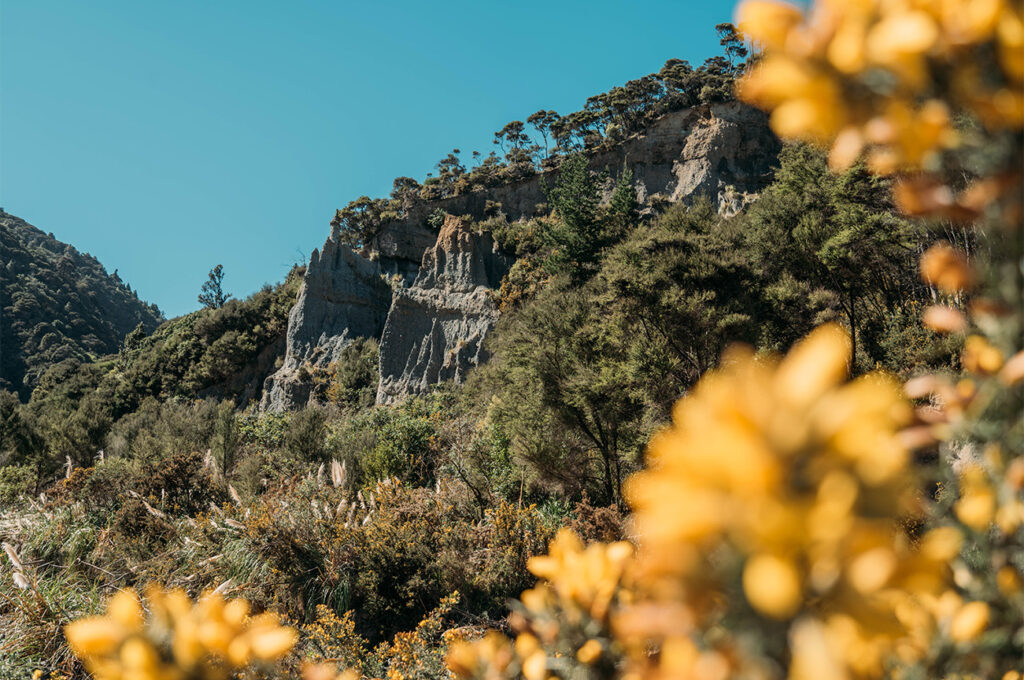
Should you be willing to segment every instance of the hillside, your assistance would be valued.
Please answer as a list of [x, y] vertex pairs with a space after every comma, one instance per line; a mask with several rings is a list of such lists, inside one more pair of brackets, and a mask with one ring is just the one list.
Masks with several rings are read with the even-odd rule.
[[2, 303], [0, 331], [0, 387], [16, 391], [22, 399], [26, 399], [44, 371], [51, 366], [68, 358], [86, 362], [118, 351], [125, 336], [140, 324], [148, 335], [163, 319], [158, 308], [139, 299], [136, 293], [114, 273], [110, 275], [96, 258], [56, 239], [14, 215], [0, 211], [0, 299]]

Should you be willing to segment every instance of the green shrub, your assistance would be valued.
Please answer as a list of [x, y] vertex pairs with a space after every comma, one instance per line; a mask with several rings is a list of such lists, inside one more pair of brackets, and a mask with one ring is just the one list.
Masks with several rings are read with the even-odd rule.
[[284, 443], [286, 450], [292, 455], [303, 461], [310, 462], [322, 462], [326, 460], [326, 441], [327, 433], [325, 412], [315, 407], [308, 407], [293, 415], [288, 425]]
[[331, 402], [343, 407], [357, 410], [371, 407], [375, 403], [379, 372], [378, 371], [379, 347], [377, 340], [370, 338], [357, 338], [341, 350], [338, 361], [334, 365], [334, 379], [328, 391], [328, 397]]
[[238, 416], [238, 423], [243, 443], [252, 444], [264, 448], [277, 448], [283, 446], [287, 435], [291, 414], [287, 413], [267, 412], [259, 412], [251, 410]]
[[396, 478], [415, 486], [433, 483], [438, 450], [438, 432], [439, 416], [438, 405], [430, 399], [410, 398], [397, 408], [381, 408], [374, 411], [375, 445], [360, 461], [364, 479], [369, 481]]
[[204, 462], [203, 456], [195, 452], [174, 455], [162, 461], [148, 474], [143, 475], [139, 481], [140, 493], [147, 497], [163, 511], [171, 515], [192, 516], [209, 511], [211, 503], [222, 504], [229, 500], [223, 481], [215, 479], [211, 471]]
[[9, 465], [0, 467], [0, 507], [12, 507], [24, 504], [33, 493], [35, 488], [36, 474], [33, 467], [25, 465]]

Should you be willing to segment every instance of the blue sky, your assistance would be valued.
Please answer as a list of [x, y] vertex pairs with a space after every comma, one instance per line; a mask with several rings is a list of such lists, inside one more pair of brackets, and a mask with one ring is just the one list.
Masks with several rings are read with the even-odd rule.
[[225, 265], [225, 288], [240, 298], [283, 278], [289, 267], [325, 241], [333, 211], [359, 195], [386, 196], [396, 175], [423, 178], [452, 147], [490, 152], [492, 132], [543, 107], [564, 113], [581, 108], [587, 96], [660, 68], [666, 59], [679, 56], [696, 64], [718, 51], [713, 25], [732, 18], [733, 2], [591, 0], [566, 2], [362, 2], [301, 0], [266, 2], [0, 0], [0, 206], [96, 257], [171, 317], [194, 310], [200, 286], [215, 263]]

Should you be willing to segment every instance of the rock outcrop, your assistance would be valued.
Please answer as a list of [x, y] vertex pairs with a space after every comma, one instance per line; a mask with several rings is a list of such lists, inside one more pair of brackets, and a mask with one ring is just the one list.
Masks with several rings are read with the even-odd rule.
[[[689, 201], [701, 195], [709, 198], [726, 214], [734, 212], [769, 183], [782, 144], [769, 128], [766, 113], [737, 101], [671, 112], [654, 121], [643, 133], [624, 140], [610, 149], [596, 152], [590, 156], [590, 168], [617, 177], [626, 166], [632, 171], [640, 202], [645, 203], [655, 196], [671, 202]], [[542, 182], [553, 183], [558, 175], [554, 172], [534, 176], [519, 182], [433, 201], [416, 203], [407, 210], [403, 218], [383, 224], [370, 247], [380, 253], [382, 261], [391, 261], [389, 272], [405, 273], [418, 267], [425, 248], [433, 246], [434, 235], [426, 225], [427, 216], [439, 209], [451, 215], [468, 215], [478, 219], [484, 217], [488, 204], [500, 204], [502, 212], [511, 220], [534, 217], [546, 202]]]
[[474, 232], [463, 218], [448, 216], [433, 247], [426, 250], [418, 276], [410, 288], [396, 290], [386, 322], [380, 346], [380, 380], [377, 396], [377, 403], [390, 403], [408, 395], [425, 392], [438, 383], [453, 380], [459, 383], [468, 369], [487, 359], [483, 341], [497, 320], [498, 313], [490, 292], [498, 287], [513, 261], [512, 257], [499, 252], [490, 234], [485, 232]]
[[312, 374], [316, 369], [325, 369], [337, 359], [342, 348], [356, 337], [381, 337], [391, 299], [391, 289], [382, 277], [379, 264], [367, 259], [338, 242], [333, 233], [320, 252], [313, 250], [297, 300], [289, 315], [284, 362], [280, 369], [266, 380], [260, 408], [278, 411], [306, 406], [314, 396]]
[[[299, 407], [316, 398], [311, 373], [337, 360], [340, 349], [357, 336], [381, 338], [381, 377], [377, 400], [386, 404], [445, 380], [460, 380], [467, 369], [487, 359], [481, 343], [498, 317], [489, 290], [498, 287], [512, 260], [496, 251], [490, 234], [474, 233], [463, 221], [449, 218], [438, 236], [427, 225], [427, 217], [439, 209], [447, 214], [480, 219], [496, 203], [510, 220], [528, 218], [546, 210], [543, 186], [555, 182], [557, 170], [510, 184], [443, 199], [412, 203], [401, 218], [383, 224], [360, 256], [341, 244], [333, 233], [318, 256], [314, 250], [298, 300], [290, 315], [285, 365], [267, 380], [262, 407], [277, 410]], [[590, 167], [616, 178], [626, 167], [632, 171], [641, 206], [659, 201], [688, 202], [701, 195], [710, 198], [724, 215], [736, 212], [769, 183], [781, 144], [769, 129], [766, 114], [735, 101], [668, 113], [639, 134], [590, 155]], [[388, 280], [400, 283], [392, 293]]]

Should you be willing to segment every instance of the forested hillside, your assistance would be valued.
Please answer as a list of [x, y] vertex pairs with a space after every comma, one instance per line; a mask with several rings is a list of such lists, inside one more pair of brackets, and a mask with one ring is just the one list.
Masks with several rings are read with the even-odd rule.
[[162, 316], [156, 306], [143, 302], [116, 272], [109, 274], [95, 258], [59, 241], [15, 216], [0, 211], [0, 363], [0, 387], [15, 391], [25, 400], [49, 366], [65, 360], [88, 362], [118, 351], [125, 336], [139, 326], [147, 335], [161, 322]]

